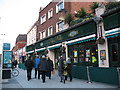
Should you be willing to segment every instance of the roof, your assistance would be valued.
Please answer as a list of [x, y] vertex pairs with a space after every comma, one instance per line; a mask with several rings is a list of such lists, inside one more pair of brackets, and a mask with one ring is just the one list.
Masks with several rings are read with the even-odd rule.
[[19, 34], [17, 38], [16, 39], [16, 43], [19, 41], [27, 41], [27, 35], [25, 34]]

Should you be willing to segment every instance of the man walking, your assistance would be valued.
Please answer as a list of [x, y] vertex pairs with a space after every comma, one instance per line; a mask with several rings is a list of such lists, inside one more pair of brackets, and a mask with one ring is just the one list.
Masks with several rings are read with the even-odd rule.
[[27, 70], [27, 74], [28, 82], [31, 78], [31, 73], [33, 66], [33, 61], [32, 61], [30, 56], [28, 56], [28, 58], [25, 63], [25, 65]]
[[40, 60], [38, 55], [36, 55], [35, 64], [35, 79], [37, 75], [37, 71], [38, 73], [38, 79], [40, 79], [40, 70], [39, 72], [40, 67], [40, 65], [38, 69], [38, 65], [40, 61]]
[[38, 65], [38, 69], [40, 65], [40, 71], [42, 75], [42, 78], [44, 84], [45, 82], [46, 75], [45, 75], [48, 67], [47, 66], [47, 60], [45, 59], [45, 55], [43, 55], [41, 60], [40, 61]]
[[48, 68], [47, 74], [48, 72], [49, 78], [50, 80], [51, 78], [51, 71], [53, 71], [53, 62], [48, 56], [47, 60]]

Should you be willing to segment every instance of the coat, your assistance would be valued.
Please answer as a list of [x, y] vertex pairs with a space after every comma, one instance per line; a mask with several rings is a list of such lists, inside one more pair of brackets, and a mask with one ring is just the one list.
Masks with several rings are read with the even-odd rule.
[[47, 60], [48, 70], [49, 71], [53, 71], [53, 61], [51, 60]]
[[25, 65], [27, 69], [32, 69], [34, 65], [32, 60], [31, 59], [27, 59], [29, 60], [26, 60]]
[[[37, 57], [35, 60], [35, 68], [37, 68], [40, 61], [39, 57], [38, 59]], [[39, 66], [39, 68], [40, 68], [40, 67]]]
[[47, 71], [48, 68], [47, 61], [45, 58], [42, 58], [39, 63], [38, 65], [38, 69], [40, 65], [40, 71]]
[[73, 72], [72, 71], [72, 62], [70, 61], [66, 61], [67, 71], [69, 73]]
[[61, 57], [58, 61], [58, 75], [61, 76], [63, 75], [64, 67], [63, 57], [62, 59]]

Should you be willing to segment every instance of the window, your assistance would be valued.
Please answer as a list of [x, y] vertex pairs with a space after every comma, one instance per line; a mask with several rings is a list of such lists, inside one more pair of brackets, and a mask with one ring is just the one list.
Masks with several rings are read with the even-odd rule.
[[53, 27], [52, 26], [48, 28], [48, 36], [52, 35], [53, 33]]
[[53, 8], [51, 8], [48, 12], [48, 19], [52, 17], [53, 15]]
[[42, 33], [42, 38], [45, 38], [46, 37], [45, 32], [44, 30]]
[[58, 31], [62, 31], [63, 29], [64, 21], [63, 21], [59, 23], [58, 24]]
[[64, 9], [64, 7], [63, 2], [59, 4], [58, 5], [58, 11], [59, 11], [63, 9]]
[[64, 3], [65, 2], [61, 1], [56, 5], [56, 12], [57, 14], [60, 10], [64, 9]]
[[41, 24], [45, 22], [46, 20], [46, 14], [44, 14], [41, 18]]

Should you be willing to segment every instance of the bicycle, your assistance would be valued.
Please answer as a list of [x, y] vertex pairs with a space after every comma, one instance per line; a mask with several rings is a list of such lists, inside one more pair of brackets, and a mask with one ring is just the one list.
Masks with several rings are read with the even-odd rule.
[[11, 73], [13, 77], [17, 77], [19, 74], [19, 72], [16, 68], [15, 70], [15, 66], [14, 69], [13, 67]]

